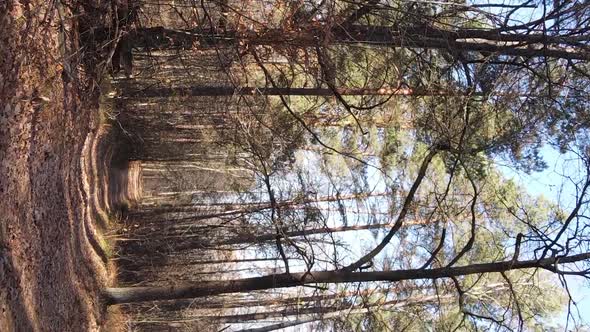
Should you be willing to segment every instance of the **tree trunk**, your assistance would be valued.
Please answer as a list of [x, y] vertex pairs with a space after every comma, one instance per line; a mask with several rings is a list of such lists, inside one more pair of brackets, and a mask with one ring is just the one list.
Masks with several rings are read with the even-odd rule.
[[[293, 321], [288, 321], [256, 328], [243, 329], [236, 332], [268, 332], [295, 326], [311, 323], [316, 321], [350, 317], [369, 313], [373, 309], [370, 307], [363, 308], [339, 310], [323, 314], [315, 315], [310, 317], [297, 319]], [[426, 298], [419, 302], [414, 301], [414, 302], [399, 303], [395, 305], [395, 309], [409, 305], [435, 301], [440, 301], [441, 303], [450, 302], [453, 300], [449, 295], [437, 297], [432, 297]]]
[[415, 269], [373, 272], [324, 271], [307, 273], [273, 274], [266, 276], [224, 281], [202, 281], [185, 285], [175, 285], [164, 287], [144, 287], [106, 288], [103, 294], [104, 301], [109, 305], [116, 304], [147, 301], [192, 298], [222, 294], [279, 288], [283, 288], [322, 283], [339, 283], [385, 281], [395, 282], [409, 280], [447, 278], [465, 275], [507, 271], [530, 268], [541, 268], [554, 269], [556, 264], [572, 263], [590, 259], [590, 253], [584, 253], [565, 257], [554, 257], [537, 260], [517, 261], [512, 260], [490, 263], [476, 264], [458, 267], [447, 267], [431, 269]]
[[[239, 213], [246, 213], [250, 211], [259, 211], [260, 208], [267, 209], [271, 207], [271, 203], [267, 201], [265, 202], [228, 203], [194, 203], [183, 205], [160, 206], [155, 208], [149, 208], [144, 211], [151, 214], [174, 213], [179, 213], [200, 212], [205, 208], [211, 206], [222, 206], [225, 211], [220, 212], [222, 217], [226, 212]], [[277, 206], [282, 207], [286, 207], [294, 205], [299, 205], [324, 202], [332, 202], [340, 200], [351, 200], [385, 196], [390, 195], [390, 193], [384, 192], [379, 192], [375, 193], [364, 193], [336, 196], [334, 195], [322, 196], [314, 198], [309, 198], [285, 200], [276, 202]], [[136, 212], [139, 214], [144, 212]]]
[[[272, 233], [260, 235], [244, 235], [210, 243], [204, 243], [198, 239], [202, 238], [202, 234], [198, 234], [191, 236], [183, 236], [175, 237], [176, 241], [181, 241], [185, 242], [175, 245], [166, 244], [171, 247], [176, 251], [189, 250], [203, 248], [203, 246], [212, 247], [224, 245], [249, 244], [259, 244], [276, 240], [277, 237], [284, 238], [288, 238], [323, 234], [364, 230], [372, 230], [388, 228], [393, 226], [393, 223], [383, 223], [381, 224], [376, 224], [352, 226], [329, 227], [325, 227], [284, 232], [283, 234]], [[412, 225], [421, 225], [426, 224], [426, 221], [421, 220], [417, 221], [410, 221], [403, 224], [407, 226]], [[192, 237], [197, 239], [196, 241], [182, 241]]]
[[[291, 88], [287, 87], [283, 88], [279, 87], [240, 87], [220, 86], [216, 87], [197, 86], [184, 88], [152, 87], [136, 90], [129, 90], [121, 97], [126, 98], [151, 98], [155, 97], [218, 96], [247, 95], [280, 96], [333, 96], [334, 92], [332, 89], [324, 88]], [[405, 88], [338, 88], [334, 90], [342, 96], [388, 96], [392, 95], [409, 96], [457, 95], [457, 92], [453, 92], [420, 90]]]
[[234, 44], [239, 41], [252, 45], [263, 45], [288, 44], [295, 47], [313, 47], [318, 45], [318, 41], [326, 40], [327, 32], [334, 44], [367, 44], [374, 47], [400, 47], [449, 50], [455, 53], [460, 51], [487, 52], [502, 55], [529, 57], [548, 57], [575, 60], [590, 60], [590, 52], [584, 49], [577, 40], [580, 36], [550, 36], [538, 33], [506, 34], [493, 29], [464, 29], [448, 30], [425, 26], [404, 27], [400, 29], [388, 26], [375, 26], [359, 25], [337, 26], [326, 32], [324, 27], [311, 26], [305, 30], [295, 30], [272, 29], [239, 33], [235, 31], [227, 31], [222, 34], [207, 29], [175, 30], [158, 27], [139, 29], [129, 37], [137, 47], [144, 47], [153, 49], [164, 48], [191, 48], [194, 42], [199, 41], [201, 46]]

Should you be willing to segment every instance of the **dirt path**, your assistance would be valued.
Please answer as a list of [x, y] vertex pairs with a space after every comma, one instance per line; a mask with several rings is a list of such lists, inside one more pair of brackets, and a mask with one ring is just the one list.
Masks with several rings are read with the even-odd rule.
[[[108, 192], [109, 175], [104, 146], [105, 131], [99, 126], [97, 98], [88, 97], [96, 94], [82, 89], [78, 79], [81, 75], [65, 63], [60, 38], [60, 27], [55, 20], [56, 10], [47, 11], [48, 2], [34, 1], [22, 5], [15, 1], [0, 2], [0, 266], [0, 331], [89, 331], [98, 330], [103, 319], [104, 307], [99, 300], [99, 292], [109, 281], [105, 261], [105, 254], [101, 247], [96, 224], [102, 214], [108, 216], [113, 201]], [[75, 33], [66, 29], [66, 39]]]

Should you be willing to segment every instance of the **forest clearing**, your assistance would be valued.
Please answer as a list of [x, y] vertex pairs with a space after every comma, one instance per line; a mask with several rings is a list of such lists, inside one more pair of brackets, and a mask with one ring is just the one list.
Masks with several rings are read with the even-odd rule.
[[590, 3], [585, 1], [507, 0], [156, 0], [0, 0], [0, 331], [344, 331], [590, 331]]

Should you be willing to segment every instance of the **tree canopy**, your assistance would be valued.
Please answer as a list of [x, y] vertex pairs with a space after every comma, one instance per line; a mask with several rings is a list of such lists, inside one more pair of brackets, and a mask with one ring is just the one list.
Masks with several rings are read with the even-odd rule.
[[[369, 0], [365, 1], [314, 0], [284, 1], [214, 0], [200, 2], [171, 2], [158, 17], [152, 4], [142, 4], [133, 20], [113, 23], [123, 31], [114, 37], [118, 53], [129, 49], [134, 75], [113, 75], [114, 103], [122, 110], [117, 120], [127, 133], [132, 147], [130, 159], [142, 162], [145, 200], [127, 214], [132, 226], [120, 229], [121, 287], [106, 288], [104, 298], [108, 304], [167, 301], [242, 293], [233, 310], [214, 315], [193, 314], [153, 320], [165, 324], [210, 320], [247, 331], [266, 331], [304, 324], [345, 331], [434, 330], [546, 330], [565, 305], [569, 306], [568, 323], [577, 323], [568, 286], [574, 276], [588, 279], [590, 266], [588, 203], [590, 180], [589, 115], [590, 5], [583, 1], [514, 1], [506, 2]], [[560, 152], [572, 167], [554, 184], [563, 195], [540, 195], [510, 179], [515, 174], [535, 174], [549, 168], [548, 150]], [[229, 272], [201, 269], [205, 261], [225, 262]]]

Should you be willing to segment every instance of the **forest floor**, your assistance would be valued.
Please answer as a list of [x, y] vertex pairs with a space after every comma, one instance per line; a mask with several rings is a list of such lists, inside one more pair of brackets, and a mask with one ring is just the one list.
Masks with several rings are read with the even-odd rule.
[[100, 290], [112, 282], [107, 262], [109, 246], [100, 235], [108, 230], [108, 223], [120, 195], [108, 190], [110, 181], [118, 181], [117, 187], [125, 191], [125, 171], [114, 180], [110, 170], [110, 159], [113, 154], [109, 139], [109, 126], [104, 124], [99, 113], [97, 87], [83, 82], [86, 73], [77, 70], [76, 53], [67, 51], [78, 49], [76, 31], [61, 20], [62, 8], [47, 8], [58, 3], [39, 0], [20, 3], [9, 0], [0, 4], [0, 331], [98, 331], [104, 323], [105, 307], [100, 302]]

